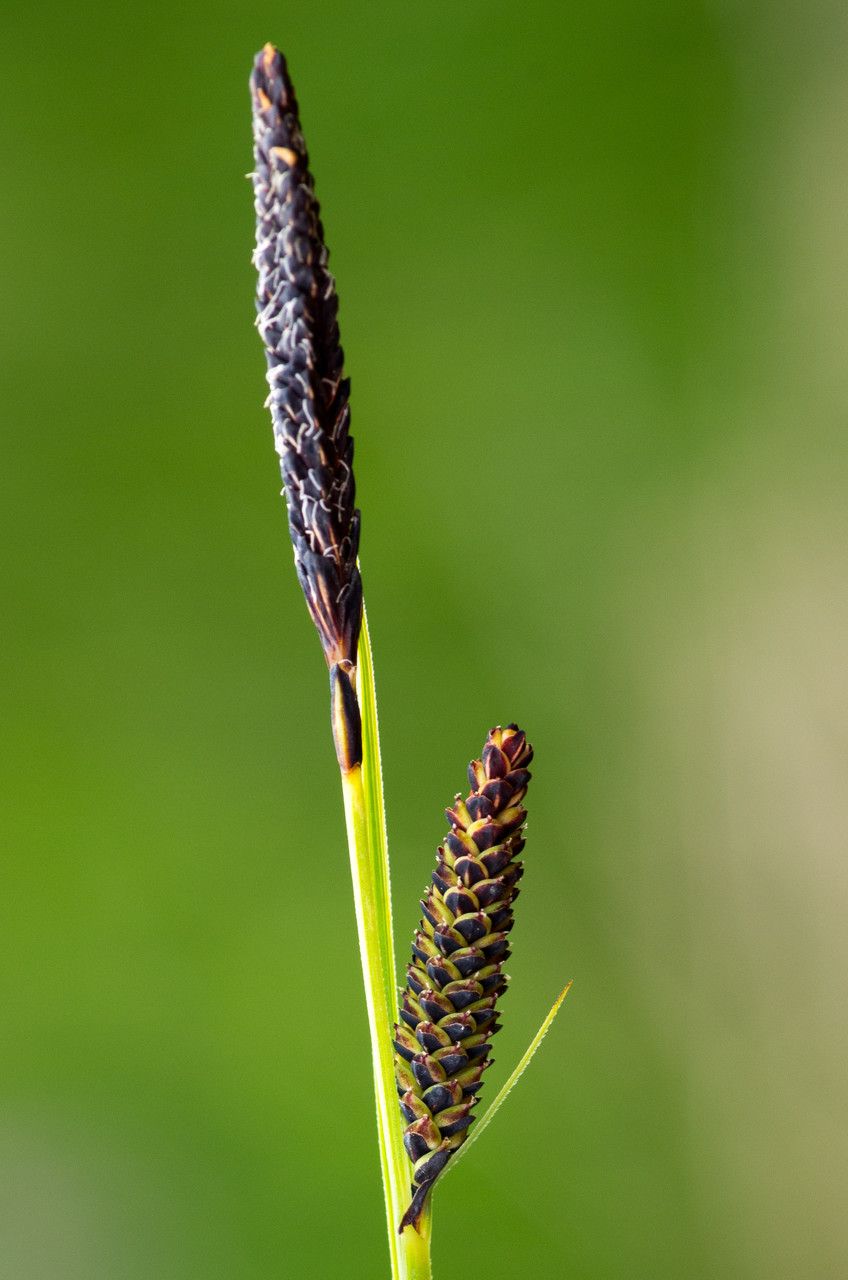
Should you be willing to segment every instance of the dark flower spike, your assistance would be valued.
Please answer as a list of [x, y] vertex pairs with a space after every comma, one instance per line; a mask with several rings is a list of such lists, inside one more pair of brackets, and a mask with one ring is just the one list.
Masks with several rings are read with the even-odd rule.
[[287, 502], [289, 526], [297, 573], [329, 667], [356, 660], [362, 612], [362, 589], [357, 560], [361, 515], [355, 506], [352, 439], [349, 434], [349, 382], [343, 375], [343, 353], [339, 338], [335, 283], [328, 269], [328, 257], [295, 95], [282, 54], [269, 43], [256, 57], [251, 78], [255, 170], [252, 176], [256, 210], [257, 326], [265, 347], [271, 416]]
[[412, 1162], [411, 1201], [399, 1227], [417, 1226], [434, 1182], [466, 1138], [483, 1073], [489, 1064], [490, 1039], [499, 1028], [494, 1007], [508, 980], [501, 968], [508, 956], [507, 936], [523, 867], [517, 859], [524, 846], [522, 831], [526, 814], [522, 803], [530, 777], [527, 768], [534, 752], [515, 724], [491, 730], [481, 757], [469, 765], [470, 795], [445, 812], [452, 829], [437, 854], [437, 866], [422, 905], [423, 915], [413, 941], [412, 956], [401, 1006], [402, 1022], [395, 1027], [396, 1070], [407, 1152]]

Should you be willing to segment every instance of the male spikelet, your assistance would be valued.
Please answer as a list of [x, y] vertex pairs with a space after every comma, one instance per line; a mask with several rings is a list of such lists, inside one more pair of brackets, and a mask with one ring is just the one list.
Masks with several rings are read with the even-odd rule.
[[499, 1029], [494, 1007], [508, 980], [501, 968], [509, 955], [508, 936], [513, 920], [512, 907], [524, 866], [517, 859], [524, 846], [523, 829], [526, 812], [521, 805], [531, 776], [527, 768], [534, 755], [524, 733], [513, 724], [490, 731], [480, 760], [471, 761], [468, 771], [471, 792], [464, 802], [458, 794], [453, 807], [445, 811], [452, 828], [438, 851], [436, 868], [422, 905], [423, 917], [415, 935], [398, 1024], [395, 1028], [396, 1075], [405, 1127], [404, 1143], [413, 1166], [410, 1204], [400, 1226], [417, 1225], [433, 1183], [467, 1135], [482, 1076], [489, 1063], [490, 1037]]
[[[347, 686], [356, 655], [362, 612], [362, 590], [357, 558], [361, 515], [355, 506], [352, 439], [349, 434], [349, 380], [343, 376], [343, 352], [339, 338], [335, 283], [328, 269], [328, 257], [294, 91], [282, 53], [269, 44], [256, 57], [251, 77], [255, 171], [252, 175], [256, 210], [257, 326], [266, 350], [269, 399], [276, 447], [280, 460], [297, 573], [336, 685]], [[351, 703], [347, 687], [338, 700]]]

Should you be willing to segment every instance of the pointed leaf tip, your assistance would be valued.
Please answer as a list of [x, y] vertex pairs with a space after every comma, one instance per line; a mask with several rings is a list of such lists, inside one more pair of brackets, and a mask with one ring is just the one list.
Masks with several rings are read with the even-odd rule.
[[445, 1172], [452, 1170], [482, 1134], [505, 1101], [527, 1068], [549, 1030], [573, 984], [573, 978], [562, 989], [519, 1062], [493, 1101], [474, 1126], [466, 1142], [456, 1151]]

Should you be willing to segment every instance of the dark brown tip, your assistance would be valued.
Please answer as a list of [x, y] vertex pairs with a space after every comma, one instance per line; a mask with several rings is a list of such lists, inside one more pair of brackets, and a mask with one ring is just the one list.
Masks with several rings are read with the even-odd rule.
[[338, 761], [341, 769], [346, 773], [362, 763], [362, 734], [360, 710], [356, 693], [352, 683], [353, 665], [347, 662], [333, 664], [330, 673], [332, 730]]

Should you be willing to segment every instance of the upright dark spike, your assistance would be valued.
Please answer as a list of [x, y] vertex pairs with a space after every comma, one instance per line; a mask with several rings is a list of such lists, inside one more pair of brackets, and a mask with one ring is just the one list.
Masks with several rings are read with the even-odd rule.
[[355, 508], [352, 440], [349, 434], [349, 381], [343, 375], [343, 353], [339, 338], [335, 283], [328, 269], [328, 257], [295, 95], [282, 54], [269, 43], [256, 57], [251, 78], [255, 167], [253, 178], [256, 216], [257, 326], [266, 350], [270, 408], [286, 497], [296, 569], [329, 666], [344, 662], [355, 663], [362, 613], [362, 591], [357, 559], [361, 513]]
[[467, 1135], [482, 1075], [489, 1064], [489, 1043], [498, 1028], [495, 1005], [508, 980], [502, 970], [509, 953], [507, 942], [523, 864], [517, 859], [523, 848], [524, 797], [530, 778], [527, 768], [534, 755], [524, 733], [513, 724], [490, 730], [481, 758], [469, 765], [470, 794], [464, 802], [459, 795], [446, 815], [452, 827], [437, 855], [437, 865], [422, 905], [424, 914], [413, 940], [412, 957], [394, 1036], [397, 1085], [405, 1124], [404, 1143], [412, 1164], [411, 1201], [399, 1227], [417, 1226], [434, 1182]]

